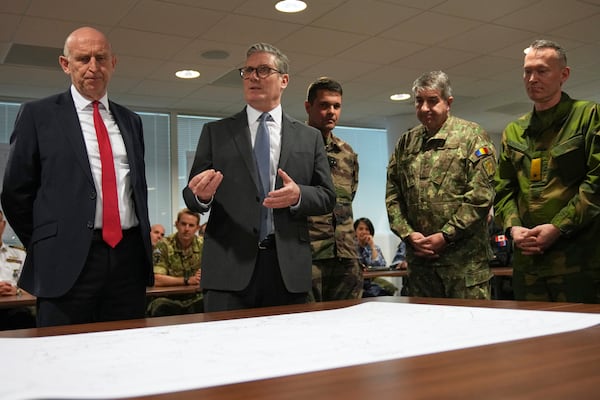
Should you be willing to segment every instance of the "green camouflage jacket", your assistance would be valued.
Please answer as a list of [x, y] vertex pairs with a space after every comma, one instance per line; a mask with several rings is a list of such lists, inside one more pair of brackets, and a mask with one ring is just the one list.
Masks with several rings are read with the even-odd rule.
[[309, 229], [313, 259], [350, 258], [357, 259], [356, 244], [353, 226], [352, 202], [357, 191], [359, 170], [358, 157], [350, 145], [331, 133], [325, 144], [327, 154], [337, 198], [333, 213], [309, 217]]
[[[433, 266], [456, 265], [468, 260], [482, 265], [487, 262], [490, 252], [486, 219], [494, 198], [493, 179], [496, 167], [494, 146], [486, 132], [476, 123], [449, 116], [440, 130], [430, 138], [426, 138], [426, 130], [422, 124], [401, 135], [388, 166], [386, 202], [391, 230], [403, 239], [416, 231], [427, 236], [439, 232], [445, 232], [452, 242], [437, 259], [426, 263]], [[414, 256], [411, 246], [407, 243], [407, 260], [409, 265], [427, 261]]]
[[542, 255], [525, 257], [515, 248], [513, 267], [542, 276], [550, 276], [580, 271], [585, 268], [593, 269], [600, 275], [600, 247], [598, 243], [600, 236], [600, 106], [591, 102], [573, 100], [564, 92], [558, 105], [533, 116], [531, 112], [508, 125], [502, 135], [502, 148], [496, 178], [496, 220], [506, 228], [514, 226], [533, 227], [542, 224], [551, 223], [560, 229], [562, 235], [553, 246]]
[[187, 251], [180, 249], [177, 239], [177, 233], [170, 235], [157, 243], [153, 253], [154, 263], [154, 273], [178, 277], [192, 277], [201, 266], [201, 261], [203, 245], [203, 237], [196, 237]]

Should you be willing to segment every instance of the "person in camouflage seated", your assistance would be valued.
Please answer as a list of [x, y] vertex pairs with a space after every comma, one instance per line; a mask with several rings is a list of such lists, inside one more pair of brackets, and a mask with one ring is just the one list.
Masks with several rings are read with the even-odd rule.
[[502, 147], [496, 179], [496, 201], [495, 205], [497, 220], [512, 238], [514, 244], [513, 263], [513, 287], [515, 299], [524, 300], [600, 303], [600, 190], [600, 106], [594, 102], [574, 100], [561, 90], [570, 74], [565, 51], [559, 44], [546, 40], [536, 40], [529, 47], [524, 59], [524, 71], [523, 78], [527, 94], [534, 104], [533, 110], [507, 126], [502, 134]]
[[309, 217], [309, 230], [313, 259], [312, 274], [313, 284], [308, 296], [309, 301], [324, 301], [360, 298], [363, 282], [362, 271], [359, 265], [354, 232], [352, 202], [357, 192], [359, 168], [357, 155], [349, 144], [332, 134], [341, 113], [343, 89], [339, 83], [323, 76], [309, 86], [305, 105], [309, 125], [319, 130], [322, 134], [336, 193], [336, 203], [332, 213], [319, 216]]
[[495, 149], [487, 133], [477, 124], [450, 115], [450, 107], [453, 101], [449, 77], [442, 70], [422, 74], [413, 84], [417, 117], [421, 124], [405, 133], [399, 139], [388, 166], [386, 202], [390, 227], [407, 245], [408, 278], [408, 295], [412, 296], [489, 299], [491, 295], [489, 260], [491, 251], [486, 217], [494, 199]]
[[[155, 286], [168, 286], [191, 285], [199, 288], [201, 275], [201, 260], [203, 244], [203, 238], [197, 235], [200, 224], [200, 215], [188, 209], [183, 209], [178, 213], [175, 225], [177, 232], [163, 239], [157, 243], [153, 253], [155, 281]], [[197, 293], [155, 298], [148, 304], [147, 313], [149, 317], [194, 313], [203, 311], [203, 297], [201, 291]]]

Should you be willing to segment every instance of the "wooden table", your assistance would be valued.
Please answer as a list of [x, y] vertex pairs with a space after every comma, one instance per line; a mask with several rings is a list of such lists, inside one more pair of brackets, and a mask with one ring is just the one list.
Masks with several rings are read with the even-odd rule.
[[0, 296], [0, 308], [6, 308], [23, 307], [36, 306], [36, 297], [32, 295], [27, 292], [22, 290], [20, 294], [11, 296]]
[[179, 286], [164, 286], [156, 287], [158, 286], [148, 287], [146, 291], [147, 296], [155, 297], [184, 294], [192, 294], [201, 290], [198, 286], [188, 285], [181, 285]]
[[363, 277], [367, 279], [368, 278], [369, 279], [379, 277], [403, 277], [408, 276], [408, 271], [406, 270], [391, 270], [387, 269], [389, 270], [370, 270], [363, 271]]
[[491, 267], [490, 269], [494, 276], [507, 277], [512, 277], [513, 272], [513, 268], [509, 266], [502, 266], [500, 267]]
[[[363, 272], [363, 278], [388, 277], [404, 277], [408, 276], [408, 270], [368, 270]], [[512, 276], [512, 267], [491, 267], [490, 270], [494, 276]]]
[[[243, 399], [247, 400], [292, 399], [312, 400], [386, 398], [421, 399], [459, 398], [512, 399], [597, 399], [600, 384], [600, 325], [584, 330], [401, 359], [276, 378], [174, 393], [140, 397], [144, 399]], [[562, 311], [600, 313], [600, 305], [562, 303], [436, 299], [397, 297], [374, 298], [214, 313], [197, 314], [169, 317], [0, 332], [0, 337], [30, 337], [212, 321], [226, 319], [337, 308], [367, 301], [387, 301], [403, 303]]]
[[[156, 297], [174, 295], [195, 293], [200, 290], [198, 286], [187, 285], [189, 286], [181, 285], [182, 286], [155, 287], [157, 286], [149, 287], [145, 290], [148, 297]], [[0, 296], [0, 309], [3, 308], [26, 307], [36, 305], [36, 297], [22, 290], [21, 294], [12, 296]]]

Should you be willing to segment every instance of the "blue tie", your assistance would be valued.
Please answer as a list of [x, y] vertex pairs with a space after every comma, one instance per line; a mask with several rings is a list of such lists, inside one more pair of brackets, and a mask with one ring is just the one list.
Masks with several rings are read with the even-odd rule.
[[[266, 121], [270, 118], [269, 114], [265, 112], [259, 118], [259, 124], [255, 140], [254, 153], [258, 169], [261, 184], [263, 191], [263, 200], [270, 190], [270, 144], [269, 133]], [[269, 234], [271, 214], [267, 208], [261, 206], [261, 219], [259, 240], [263, 239]]]

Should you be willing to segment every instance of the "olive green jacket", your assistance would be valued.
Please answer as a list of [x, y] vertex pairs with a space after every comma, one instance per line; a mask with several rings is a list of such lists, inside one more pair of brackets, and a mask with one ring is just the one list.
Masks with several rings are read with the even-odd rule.
[[573, 100], [564, 92], [560, 101], [555, 107], [537, 114], [530, 112], [507, 126], [502, 135], [502, 148], [496, 178], [496, 196], [495, 207], [497, 220], [505, 229], [515, 226], [531, 227], [550, 223], [559, 228], [562, 234], [555, 244], [542, 255], [525, 257], [515, 248], [513, 268], [542, 276], [550, 276], [586, 270], [600, 271], [600, 192], [600, 106], [592, 102]]

